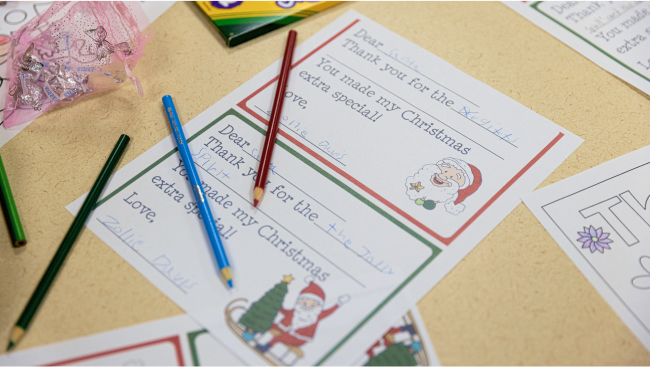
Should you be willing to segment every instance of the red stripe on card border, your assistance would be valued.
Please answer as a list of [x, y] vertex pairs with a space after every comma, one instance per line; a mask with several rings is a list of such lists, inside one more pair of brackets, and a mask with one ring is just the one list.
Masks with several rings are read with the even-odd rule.
[[142, 348], [153, 345], [166, 343], [170, 343], [173, 345], [176, 356], [177, 366], [185, 366], [183, 359], [179, 335], [173, 336], [155, 340], [114, 349], [74, 358], [60, 361], [49, 364], [45, 364], [44, 366], [49, 366], [68, 365], [97, 358], [132, 350]]

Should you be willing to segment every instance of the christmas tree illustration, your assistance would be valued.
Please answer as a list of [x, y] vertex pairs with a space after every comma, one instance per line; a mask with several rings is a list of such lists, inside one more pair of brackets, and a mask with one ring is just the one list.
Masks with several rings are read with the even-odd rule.
[[388, 348], [378, 355], [369, 360], [366, 364], [366, 366], [416, 366], [417, 362], [413, 354], [415, 352], [413, 348], [405, 346], [403, 343], [397, 343], [389, 346]]
[[247, 329], [242, 336], [248, 342], [254, 338], [256, 333], [264, 333], [271, 327], [275, 318], [282, 306], [284, 298], [288, 291], [288, 285], [293, 279], [292, 275], [288, 275], [283, 277], [282, 281], [274, 286], [271, 290], [267, 291], [259, 300], [253, 303], [250, 307], [241, 317], [238, 322]]

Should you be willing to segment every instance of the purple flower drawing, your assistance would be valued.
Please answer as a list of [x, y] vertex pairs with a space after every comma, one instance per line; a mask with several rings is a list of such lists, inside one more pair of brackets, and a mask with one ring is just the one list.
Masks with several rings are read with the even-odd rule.
[[582, 248], [589, 248], [593, 254], [597, 250], [602, 253], [604, 253], [604, 249], [611, 249], [608, 244], [614, 242], [608, 238], [610, 234], [603, 232], [602, 227], [597, 229], [592, 226], [588, 227], [590, 228], [584, 227], [584, 232], [577, 232], [581, 236], [576, 240], [583, 243]]

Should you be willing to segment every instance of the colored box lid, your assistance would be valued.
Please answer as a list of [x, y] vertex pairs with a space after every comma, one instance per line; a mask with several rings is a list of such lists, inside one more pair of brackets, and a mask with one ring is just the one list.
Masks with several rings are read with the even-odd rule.
[[343, 2], [342, 1], [305, 2], [291, 1], [195, 1], [197, 5], [216, 27], [228, 46], [233, 47], [249, 40], [310, 16]]

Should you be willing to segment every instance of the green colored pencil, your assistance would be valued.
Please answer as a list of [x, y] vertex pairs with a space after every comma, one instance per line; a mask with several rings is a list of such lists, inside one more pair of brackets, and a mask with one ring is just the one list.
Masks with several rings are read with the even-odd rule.
[[27, 242], [18, 213], [12, 193], [9, 182], [1, 157], [0, 158], [0, 200], [10, 233], [14, 247], [20, 247], [26, 245]]
[[107, 183], [123, 153], [130, 139], [127, 135], [121, 135], [116, 145], [110, 155], [72, 224], [33, 294], [15, 326], [12, 332], [10, 341], [7, 350], [9, 350], [22, 338], [28, 326], [51, 285], [88, 217], [96, 204], [102, 191]]

